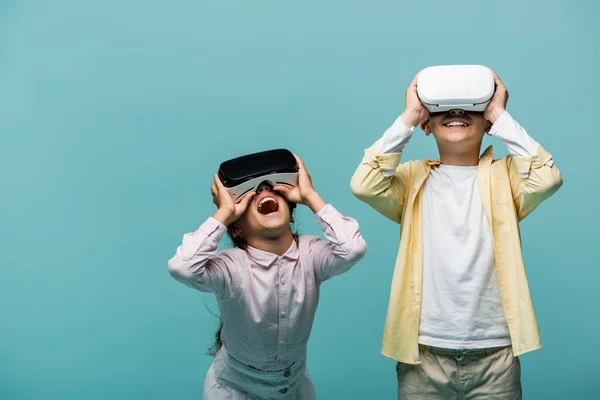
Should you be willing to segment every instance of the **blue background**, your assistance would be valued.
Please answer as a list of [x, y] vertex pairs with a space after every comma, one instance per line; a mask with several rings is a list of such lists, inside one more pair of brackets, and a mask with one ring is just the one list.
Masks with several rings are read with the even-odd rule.
[[[522, 224], [525, 262], [545, 348], [522, 357], [524, 390], [526, 399], [590, 399], [593, 379], [597, 378], [597, 346], [600, 263], [598, 236], [597, 114], [600, 64], [598, 56], [600, 6], [594, 1], [333, 1], [149, 1], [1, 0], [0, 11], [0, 399], [199, 399], [210, 357], [205, 356], [217, 324], [215, 299], [177, 284], [167, 273], [167, 263], [185, 232], [193, 230], [214, 211], [209, 192], [211, 177], [221, 161], [234, 156], [275, 147], [288, 147], [303, 158], [321, 195], [344, 213], [358, 219], [370, 250], [364, 261], [347, 274], [325, 284], [309, 348], [309, 366], [320, 399], [393, 399], [396, 392], [394, 362], [378, 354], [399, 234], [399, 229], [352, 196], [348, 183], [366, 148], [378, 138], [403, 109], [405, 88], [418, 70], [433, 64], [476, 63], [495, 68], [511, 93], [509, 112], [553, 154], [566, 184]], [[435, 141], [418, 130], [405, 153], [405, 159], [437, 156]], [[298, 213], [298, 229], [304, 233], [318, 233], [315, 220], [305, 208]], [[500, 157], [506, 150], [496, 138], [487, 138]]]

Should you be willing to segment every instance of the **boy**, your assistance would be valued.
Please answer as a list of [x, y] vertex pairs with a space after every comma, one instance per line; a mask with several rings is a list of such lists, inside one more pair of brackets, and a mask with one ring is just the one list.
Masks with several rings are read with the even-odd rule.
[[[401, 224], [401, 242], [394, 273], [381, 353], [397, 361], [398, 398], [418, 399], [487, 398], [515, 400], [521, 398], [519, 355], [540, 348], [541, 344], [523, 263], [518, 223], [562, 186], [562, 178], [551, 157], [506, 111], [508, 92], [495, 73], [496, 90], [484, 113], [469, 112], [459, 109], [430, 115], [417, 96], [417, 76], [406, 91], [406, 110], [373, 146], [365, 151], [365, 157], [352, 178], [351, 189], [357, 197], [391, 220]], [[418, 124], [427, 135], [434, 135], [441, 159], [400, 162], [402, 150]], [[494, 161], [491, 147], [480, 153], [484, 133], [500, 138], [508, 148], [510, 155]]]

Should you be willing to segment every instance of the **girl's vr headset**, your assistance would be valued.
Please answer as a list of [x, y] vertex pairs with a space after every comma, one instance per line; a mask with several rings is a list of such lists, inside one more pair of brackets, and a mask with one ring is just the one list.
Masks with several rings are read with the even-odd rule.
[[221, 164], [218, 172], [218, 176], [221, 182], [236, 202], [247, 193], [253, 190], [257, 190], [260, 185], [265, 182], [273, 186], [277, 185], [296, 186], [298, 182], [298, 172], [299, 168], [296, 160], [294, 156], [289, 150], [283, 149], [277, 149], [247, 155], [226, 161]]
[[492, 70], [484, 66], [478, 65], [448, 65], [446, 66], [435, 66], [426, 68], [419, 73], [417, 80], [417, 91], [421, 102], [430, 113], [446, 112], [453, 109], [460, 109], [473, 112], [484, 112], [495, 91], [495, 82]]

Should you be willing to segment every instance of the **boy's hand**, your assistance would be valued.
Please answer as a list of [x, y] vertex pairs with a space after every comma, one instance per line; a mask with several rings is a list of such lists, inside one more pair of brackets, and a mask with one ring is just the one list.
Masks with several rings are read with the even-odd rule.
[[406, 91], [405, 102], [405, 109], [401, 116], [404, 123], [408, 128], [417, 127], [422, 122], [429, 118], [429, 112], [423, 105], [418, 97], [417, 84], [418, 74], [417, 74]]
[[484, 116], [490, 123], [494, 124], [499, 117], [503, 114], [506, 109], [507, 102], [509, 97], [507, 89], [502, 82], [496, 73], [494, 71], [494, 78], [496, 87], [495, 92], [486, 109], [484, 112]]
[[236, 203], [221, 182], [217, 174], [215, 174], [213, 183], [211, 189], [213, 201], [218, 208], [217, 212], [213, 216], [216, 220], [227, 226], [237, 220], [246, 210], [251, 200], [257, 194], [254, 190], [244, 195], [238, 203]]
[[298, 176], [298, 185], [292, 188], [279, 185], [274, 186], [274, 190], [280, 193], [289, 201], [294, 203], [307, 205], [310, 208], [316, 213], [325, 205], [325, 203], [316, 191], [313, 186], [311, 178], [302, 161], [297, 155], [294, 155], [297, 161], [299, 167]]

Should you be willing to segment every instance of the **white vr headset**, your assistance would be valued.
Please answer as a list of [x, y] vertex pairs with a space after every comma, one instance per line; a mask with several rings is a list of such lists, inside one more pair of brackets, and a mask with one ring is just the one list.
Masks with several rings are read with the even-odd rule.
[[292, 187], [298, 185], [298, 172], [299, 168], [296, 159], [290, 151], [285, 149], [278, 149], [246, 155], [226, 161], [221, 164], [218, 173], [219, 178], [228, 192], [235, 201], [239, 201], [244, 195], [252, 191], [256, 191], [262, 183], [266, 183], [272, 186], [281, 185]]
[[489, 103], [495, 91], [494, 75], [491, 69], [480, 65], [449, 65], [445, 66], [434, 66], [423, 69], [419, 74], [417, 80], [417, 90], [420, 101], [430, 113], [446, 112], [453, 109], [460, 109], [473, 112], [483, 112]]

